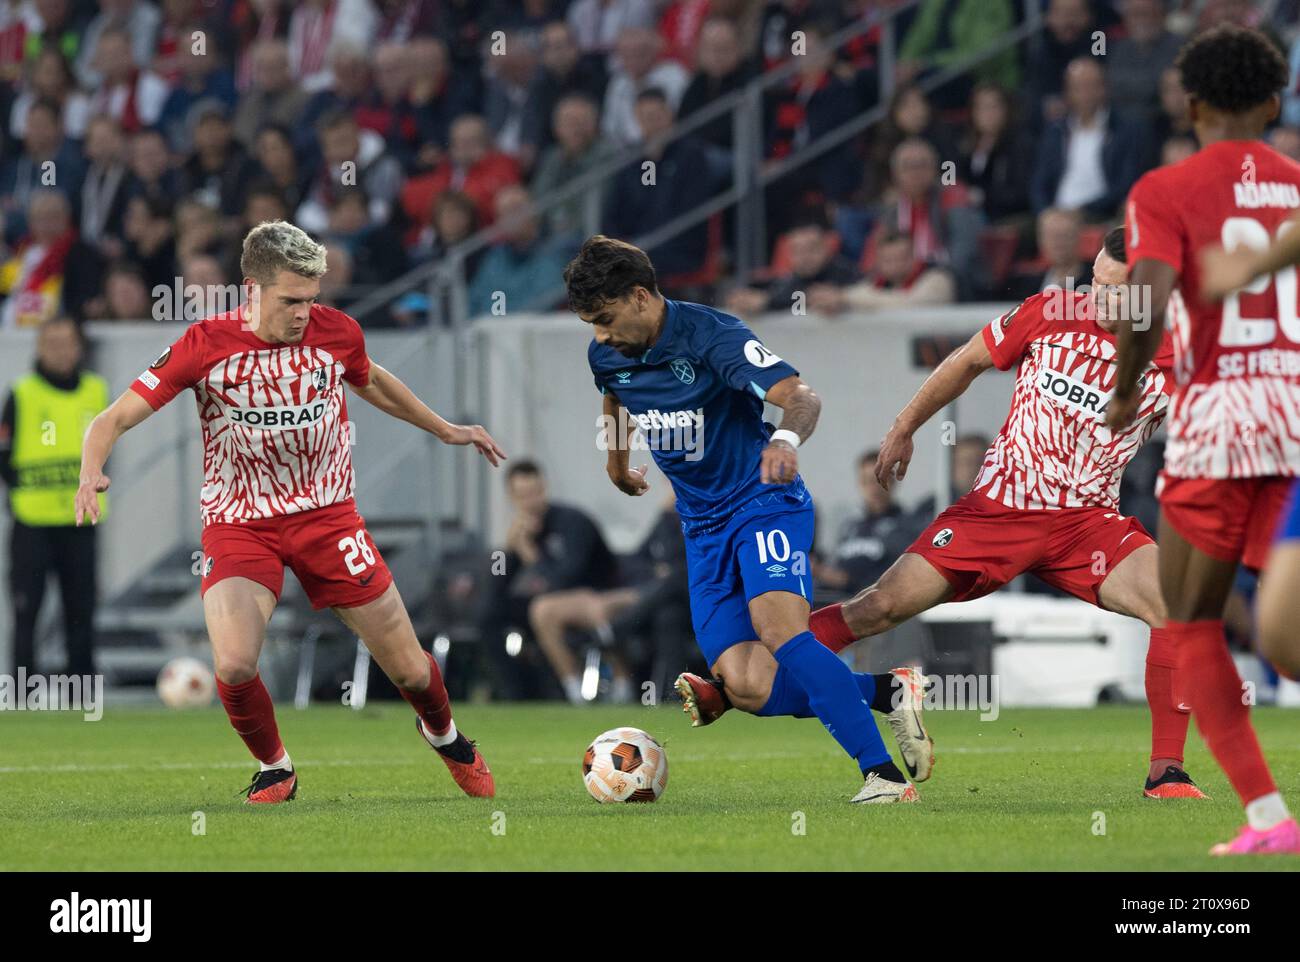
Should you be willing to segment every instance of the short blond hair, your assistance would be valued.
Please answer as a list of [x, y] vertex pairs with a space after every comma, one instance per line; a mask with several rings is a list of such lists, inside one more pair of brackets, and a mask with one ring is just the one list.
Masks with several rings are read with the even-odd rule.
[[325, 246], [315, 241], [299, 227], [285, 221], [267, 221], [251, 229], [243, 241], [240, 267], [242, 275], [269, 287], [276, 279], [281, 270], [312, 279], [321, 278], [327, 271]]

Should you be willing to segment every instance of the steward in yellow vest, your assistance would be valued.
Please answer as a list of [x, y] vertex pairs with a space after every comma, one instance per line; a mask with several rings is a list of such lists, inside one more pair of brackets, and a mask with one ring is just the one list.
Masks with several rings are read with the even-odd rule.
[[93, 674], [93, 619], [96, 593], [94, 529], [75, 526], [75, 498], [79, 483], [82, 439], [91, 420], [109, 405], [108, 385], [100, 375], [81, 370], [83, 352], [81, 332], [75, 323], [63, 317], [46, 322], [38, 333], [36, 370], [15, 381], [0, 413], [0, 475], [7, 484], [13, 521], [10, 542], [10, 588], [14, 610], [14, 667], [37, 671], [34, 661], [35, 625], [50, 574], [58, 576], [69, 662], [66, 670], [78, 674]]

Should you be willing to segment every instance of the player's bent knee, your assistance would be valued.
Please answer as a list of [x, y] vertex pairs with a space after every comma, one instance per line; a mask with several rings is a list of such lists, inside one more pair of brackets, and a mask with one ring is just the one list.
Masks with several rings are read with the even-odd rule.
[[861, 634], [870, 635], [887, 630], [905, 619], [899, 602], [891, 592], [883, 588], [877, 583], [865, 589], [848, 602], [844, 603], [844, 617], [857, 631], [864, 629]]
[[216, 677], [225, 685], [239, 685], [252, 680], [258, 673], [257, 661], [239, 658], [225, 659], [214, 656], [215, 672]]

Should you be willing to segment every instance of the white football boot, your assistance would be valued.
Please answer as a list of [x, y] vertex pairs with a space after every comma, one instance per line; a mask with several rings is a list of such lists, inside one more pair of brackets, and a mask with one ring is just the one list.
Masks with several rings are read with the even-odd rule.
[[915, 782], [924, 782], [930, 777], [935, 761], [933, 741], [926, 729], [922, 719], [925, 679], [920, 670], [914, 667], [894, 668], [891, 673], [899, 679], [899, 690], [896, 695], [897, 705], [885, 716], [895, 737], [908, 775]]
[[850, 801], [856, 804], [880, 804], [919, 801], [919, 795], [914, 785], [907, 782], [893, 782], [885, 779], [875, 772], [871, 772], [866, 778], [862, 789]]

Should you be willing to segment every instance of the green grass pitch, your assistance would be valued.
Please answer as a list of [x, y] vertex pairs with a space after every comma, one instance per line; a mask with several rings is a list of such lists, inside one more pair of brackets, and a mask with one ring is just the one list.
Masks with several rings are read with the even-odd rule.
[[[72, 713], [6, 713], [0, 721], [0, 870], [543, 870], [766, 869], [1123, 870], [1296, 869], [1297, 859], [1210, 859], [1209, 844], [1230, 837], [1243, 819], [1235, 798], [1193, 730], [1187, 765], [1213, 801], [1156, 802], [1141, 798], [1149, 726], [1144, 709], [1005, 710], [996, 721], [981, 722], [973, 711], [929, 714], [939, 761], [918, 805], [852, 807], [847, 801], [860, 785], [854, 768], [815, 720], [761, 719], [732, 713], [708, 729], [692, 730], [681, 713], [669, 707], [461, 706], [457, 724], [479, 741], [497, 777], [497, 798], [479, 801], [461, 796], [444, 768], [417, 737], [405, 704], [383, 702], [358, 713], [343, 707], [279, 708], [280, 730], [301, 774], [299, 797], [287, 806], [249, 808], [237, 795], [255, 768], [218, 708], [186, 713], [118, 707], [93, 724]], [[580, 754], [594, 735], [621, 724], [644, 728], [666, 744], [671, 774], [664, 796], [654, 805], [599, 805], [587, 796], [580, 777]], [[1261, 709], [1253, 716], [1282, 790], [1294, 806], [1300, 799], [1300, 749], [1295, 712]]]

